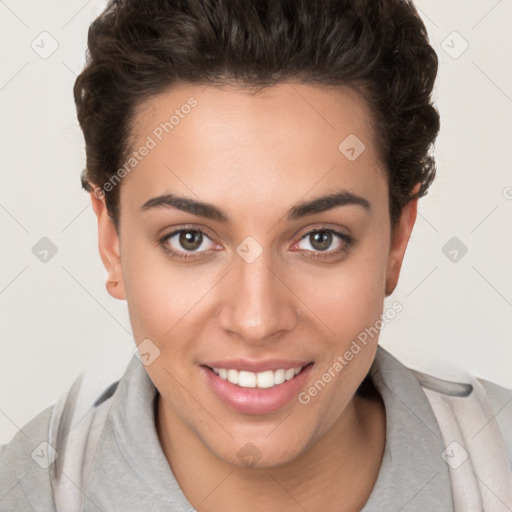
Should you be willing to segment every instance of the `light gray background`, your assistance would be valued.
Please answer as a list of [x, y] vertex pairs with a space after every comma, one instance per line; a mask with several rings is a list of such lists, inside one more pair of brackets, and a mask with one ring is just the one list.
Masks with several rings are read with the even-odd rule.
[[[103, 365], [125, 366], [134, 348], [126, 305], [110, 297], [104, 287], [106, 274], [98, 254], [96, 223], [88, 195], [80, 189], [79, 174], [85, 163], [83, 139], [76, 120], [72, 91], [73, 81], [83, 66], [87, 27], [103, 8], [104, 2], [68, 0], [51, 2], [0, 0], [0, 30], [3, 56], [0, 74], [1, 135], [0, 228], [0, 443], [5, 442], [38, 412], [55, 401], [82, 370]], [[511, 0], [435, 1], [422, 0], [417, 3], [441, 62], [435, 94], [443, 123], [436, 147], [438, 176], [428, 196], [420, 201], [419, 217], [406, 256], [399, 286], [389, 302], [399, 300], [405, 309], [381, 332], [381, 344], [408, 365], [431, 371], [441, 361], [449, 361], [500, 384], [512, 387], [512, 319], [512, 224], [511, 125], [512, 115]], [[31, 251], [42, 237], [48, 237], [59, 251], [44, 264]], [[454, 263], [441, 250], [455, 236], [469, 251]], [[38, 53], [51, 51], [53, 38], [59, 47], [45, 59]]]

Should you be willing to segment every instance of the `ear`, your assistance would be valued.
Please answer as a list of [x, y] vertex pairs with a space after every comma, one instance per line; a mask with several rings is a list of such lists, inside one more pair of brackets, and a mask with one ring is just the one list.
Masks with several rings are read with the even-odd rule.
[[[403, 260], [408, 242], [416, 220], [418, 197], [409, 201], [404, 207], [391, 234], [391, 240], [390, 251], [388, 259], [386, 279], [385, 295], [388, 296], [394, 291], [397, 285]], [[418, 191], [420, 186], [419, 182], [411, 192], [415, 195]]]
[[125, 300], [125, 289], [121, 265], [121, 259], [119, 238], [113, 222], [107, 211], [104, 193], [97, 194], [95, 190], [90, 193], [93, 208], [98, 220], [98, 239], [100, 256], [108, 274], [106, 285], [106, 289], [111, 296], [120, 300]]

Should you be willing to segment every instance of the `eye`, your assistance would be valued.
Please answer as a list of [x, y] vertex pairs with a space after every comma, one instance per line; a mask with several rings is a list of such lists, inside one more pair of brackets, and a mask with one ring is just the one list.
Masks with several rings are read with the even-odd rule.
[[[162, 237], [158, 242], [165, 252], [173, 259], [190, 260], [203, 258], [211, 250], [216, 250], [222, 247], [215, 243], [202, 229], [182, 227]], [[356, 242], [351, 236], [335, 230], [327, 228], [317, 228], [307, 233], [297, 242], [292, 246], [292, 250], [304, 250], [310, 259], [335, 258], [348, 250]]]
[[308, 257], [321, 258], [334, 257], [348, 250], [354, 242], [354, 239], [350, 236], [341, 232], [331, 229], [323, 228], [319, 228], [309, 232], [300, 239], [294, 246], [307, 251], [315, 253]]
[[[202, 253], [206, 252], [210, 249], [214, 249], [217, 246], [204, 231], [198, 229], [186, 228], [181, 228], [170, 233], [161, 238], [159, 242], [163, 249], [173, 257], [180, 259], [185, 259], [202, 257]], [[195, 253], [201, 253], [196, 257]]]

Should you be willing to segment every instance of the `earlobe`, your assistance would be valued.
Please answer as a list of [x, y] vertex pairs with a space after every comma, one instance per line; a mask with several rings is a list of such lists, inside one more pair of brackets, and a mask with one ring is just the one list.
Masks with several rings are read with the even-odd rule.
[[99, 196], [94, 192], [90, 192], [92, 206], [98, 220], [98, 242], [100, 255], [104, 266], [108, 274], [106, 285], [106, 289], [111, 296], [120, 300], [125, 300], [125, 290], [122, 272], [120, 248], [119, 238], [114, 224], [109, 214], [106, 206], [104, 194]]
[[106, 288], [108, 292], [111, 296], [120, 300], [125, 300], [125, 294], [124, 283], [121, 279], [121, 281], [110, 280], [110, 275], [106, 283]]
[[[393, 229], [389, 256], [387, 270], [385, 288], [385, 296], [391, 295], [397, 286], [401, 268], [405, 253], [415, 222], [417, 215], [417, 209], [418, 197], [411, 200], [405, 205], [397, 222]], [[416, 194], [419, 188], [419, 183], [412, 192]]]

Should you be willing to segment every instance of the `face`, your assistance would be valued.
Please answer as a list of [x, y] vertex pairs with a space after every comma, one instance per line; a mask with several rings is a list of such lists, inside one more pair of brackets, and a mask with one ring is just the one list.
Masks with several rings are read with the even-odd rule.
[[257, 467], [282, 464], [299, 456], [347, 417], [357, 388], [371, 367], [379, 335], [369, 339], [349, 361], [344, 357], [360, 334], [379, 320], [385, 295], [395, 287], [407, 242], [414, 223], [416, 202], [409, 203], [394, 231], [390, 227], [387, 180], [375, 143], [372, 115], [356, 91], [301, 84], [281, 84], [254, 95], [226, 86], [219, 88], [184, 85], [146, 101], [133, 120], [134, 149], [141, 156], [121, 184], [119, 238], [107, 216], [103, 201], [93, 197], [100, 233], [100, 252], [114, 285], [107, 286], [114, 297], [127, 300], [135, 340], [146, 354], [146, 370], [161, 394], [168, 418], [190, 431], [215, 457], [241, 466], [244, 449], [257, 451]]

